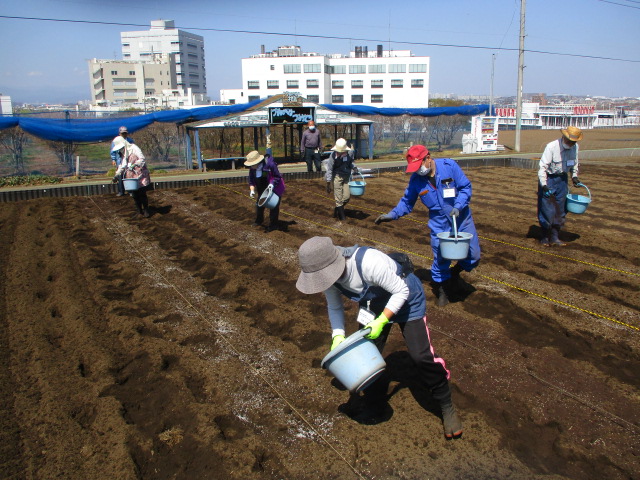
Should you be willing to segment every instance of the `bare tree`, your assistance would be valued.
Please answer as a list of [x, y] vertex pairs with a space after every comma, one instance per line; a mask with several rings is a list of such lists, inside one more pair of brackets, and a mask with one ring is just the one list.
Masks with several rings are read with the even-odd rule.
[[67, 166], [69, 172], [75, 172], [74, 158], [73, 160], [74, 155], [78, 148], [78, 144], [72, 141], [68, 142], [54, 141], [47, 141], [46, 143], [50, 149], [54, 152], [60, 163]]
[[12, 162], [15, 173], [20, 175], [24, 174], [24, 166], [23, 149], [26, 142], [26, 133], [17, 126], [0, 131], [0, 144], [11, 153]]
[[135, 134], [135, 142], [141, 149], [146, 157], [154, 159], [161, 162], [169, 162], [171, 150], [178, 142], [179, 138], [179, 133], [175, 125], [159, 123], [155, 123], [140, 131]]

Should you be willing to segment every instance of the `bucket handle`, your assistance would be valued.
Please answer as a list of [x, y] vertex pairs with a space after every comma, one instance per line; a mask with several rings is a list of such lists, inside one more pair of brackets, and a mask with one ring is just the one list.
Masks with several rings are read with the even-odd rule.
[[586, 185], [581, 183], [581, 184], [578, 186], [583, 187], [586, 189], [589, 196], [589, 200], [591, 201], [591, 195], [590, 191]]
[[[364, 178], [365, 177], [361, 174], [359, 169], [358, 168], [357, 173], [362, 179], [362, 182], [365, 183]], [[353, 176], [353, 169], [350, 174], [349, 182], [351, 182], [352, 181], [354, 177]]]
[[453, 221], [454, 235], [454, 243], [457, 243], [458, 241], [458, 234], [457, 227], [456, 216], [452, 216]]

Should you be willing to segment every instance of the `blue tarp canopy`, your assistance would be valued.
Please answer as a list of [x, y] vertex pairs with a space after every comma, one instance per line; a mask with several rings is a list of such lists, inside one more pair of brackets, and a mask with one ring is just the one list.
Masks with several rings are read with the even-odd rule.
[[[131, 133], [143, 128], [154, 122], [174, 123], [178, 124], [221, 117], [248, 110], [265, 100], [261, 99], [249, 103], [224, 106], [212, 106], [189, 109], [161, 111], [137, 116], [107, 120], [99, 119], [42, 119], [20, 116], [10, 116], [0, 117], [0, 130], [17, 126], [34, 136], [48, 140], [80, 143], [112, 140], [117, 134], [119, 126], [125, 125]], [[428, 108], [380, 108], [358, 105], [343, 105], [327, 104], [322, 107], [339, 112], [350, 113], [360, 115], [381, 115], [388, 116], [411, 115], [417, 116], [462, 115], [466, 116], [482, 114], [489, 111], [489, 104]]]

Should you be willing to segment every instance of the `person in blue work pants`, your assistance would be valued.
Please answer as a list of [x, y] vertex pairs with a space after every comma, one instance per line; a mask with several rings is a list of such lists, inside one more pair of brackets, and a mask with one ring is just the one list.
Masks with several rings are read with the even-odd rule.
[[573, 185], [576, 187], [583, 186], [578, 177], [579, 168], [578, 149], [578, 141], [582, 140], [583, 135], [580, 129], [573, 125], [561, 130], [562, 137], [547, 144], [539, 163], [538, 180], [538, 199], [537, 208], [538, 218], [542, 231], [540, 242], [543, 247], [556, 246], [566, 246], [566, 243], [559, 238], [560, 231], [565, 222], [566, 212], [566, 197], [568, 193], [568, 175], [571, 174]]
[[[407, 152], [406, 158], [408, 163], [406, 171], [412, 173], [407, 187], [396, 207], [389, 212], [376, 218], [375, 224], [392, 221], [410, 213], [419, 198], [429, 211], [428, 225], [431, 232], [431, 244], [433, 255], [431, 275], [438, 306], [448, 305], [451, 294], [464, 293], [467, 287], [460, 277], [462, 270], [469, 272], [479, 265], [481, 254], [479, 242], [469, 205], [472, 193], [471, 183], [454, 159], [444, 158], [433, 159], [428, 149], [422, 145], [413, 145]], [[467, 258], [460, 260], [451, 268], [451, 260], [442, 257], [440, 250], [440, 242], [437, 234], [443, 232], [453, 232], [453, 217], [455, 217], [458, 231], [472, 234], [469, 251]]]

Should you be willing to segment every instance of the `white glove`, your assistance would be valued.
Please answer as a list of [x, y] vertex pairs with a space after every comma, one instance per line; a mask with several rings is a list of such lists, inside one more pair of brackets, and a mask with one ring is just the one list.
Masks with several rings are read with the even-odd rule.
[[250, 198], [253, 199], [255, 198], [255, 194], [256, 195], [254, 190], [251, 190], [250, 193]]
[[128, 167], [129, 170], [133, 171], [135, 167], [135, 164], [131, 163], [133, 164], [129, 164]]

